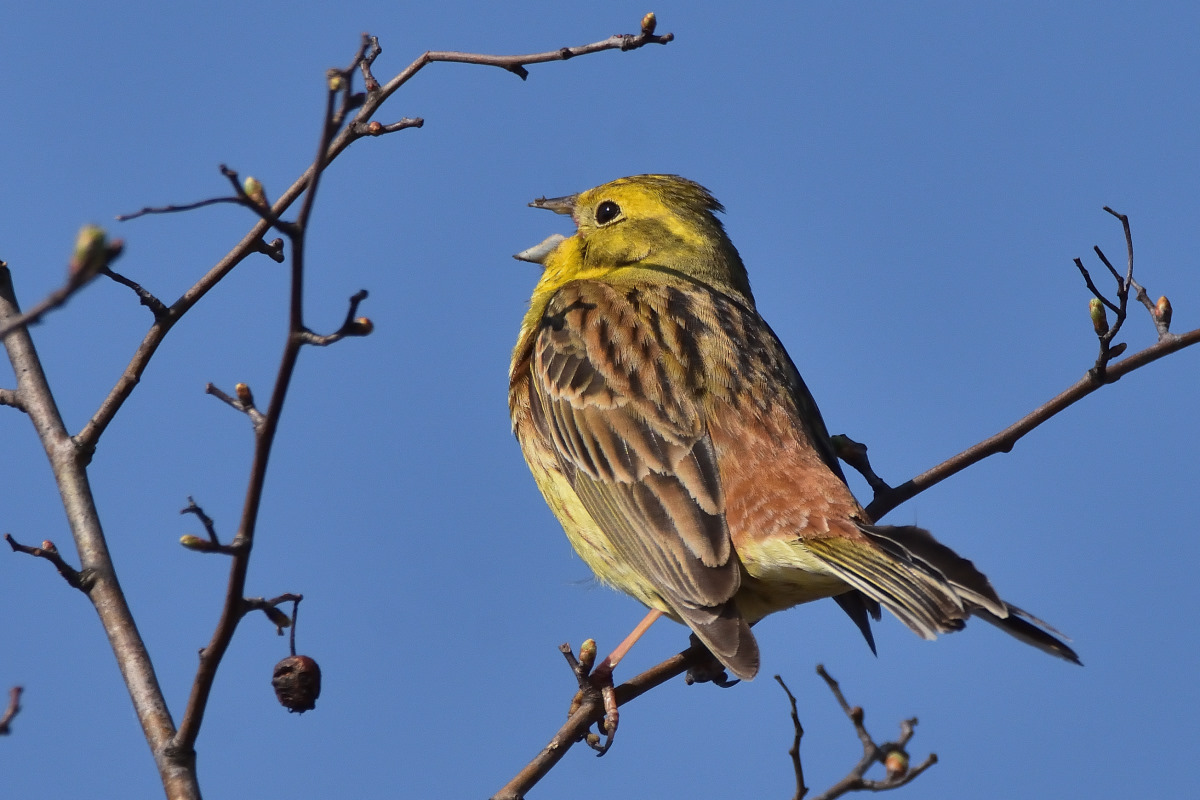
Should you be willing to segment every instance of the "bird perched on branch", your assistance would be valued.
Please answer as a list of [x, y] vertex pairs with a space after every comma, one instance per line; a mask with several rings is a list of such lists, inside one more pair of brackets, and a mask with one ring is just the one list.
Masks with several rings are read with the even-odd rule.
[[[516, 257], [543, 265], [511, 362], [509, 402], [514, 431], [539, 487], [575, 549], [600, 580], [629, 594], [653, 610], [686, 624], [729, 672], [748, 680], [759, 670], [759, 648], [749, 626], [769, 614], [820, 598], [835, 597], [874, 648], [868, 614], [878, 619], [882, 605], [923, 638], [960, 629], [974, 615], [1053, 655], [1078, 663], [1077, 655], [1040, 621], [1002, 600], [982, 572], [919, 527], [874, 525], [848, 488], [818, 408], [783, 346], [756, 310], [746, 270], [716, 214], [722, 207], [703, 186], [673, 175], [640, 175], [614, 181], [573, 196], [535, 200], [530, 206], [572, 216], [578, 230], [571, 237], [554, 236]], [[604, 666], [610, 669], [624, 652], [619, 648]]]

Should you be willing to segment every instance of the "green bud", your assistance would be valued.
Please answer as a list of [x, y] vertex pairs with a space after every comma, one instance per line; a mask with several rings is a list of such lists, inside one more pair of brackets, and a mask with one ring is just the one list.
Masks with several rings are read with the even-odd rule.
[[93, 276], [106, 266], [109, 260], [107, 239], [105, 230], [95, 225], [84, 225], [78, 233], [69, 267], [69, 275], [78, 280], [85, 280]]
[[1089, 306], [1090, 314], [1094, 329], [1098, 336], [1102, 336], [1108, 332], [1109, 327], [1103, 302], [1098, 298], [1092, 298], [1089, 302]]
[[589, 638], [580, 645], [579, 664], [585, 672], [590, 672], [595, 662], [597, 655], [597, 646], [595, 640]]
[[246, 195], [257, 204], [261, 206], [267, 205], [264, 189], [260, 181], [250, 175], [243, 180], [243, 190]]

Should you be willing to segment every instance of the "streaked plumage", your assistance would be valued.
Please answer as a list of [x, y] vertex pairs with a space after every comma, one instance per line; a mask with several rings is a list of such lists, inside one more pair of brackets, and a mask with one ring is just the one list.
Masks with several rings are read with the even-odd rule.
[[978, 615], [1043, 650], [1076, 662], [1075, 654], [1030, 616], [1001, 600], [983, 574], [919, 527], [873, 525], [847, 486], [819, 411], [790, 358], [756, 309], [742, 261], [714, 213], [723, 209], [703, 187], [676, 176], [645, 175], [618, 180], [572, 197], [536, 201], [531, 205], [573, 215], [578, 231], [569, 238], [555, 237], [519, 256], [544, 266], [522, 326], [510, 372], [509, 404], [515, 433], [539, 487], [575, 549], [601, 580], [688, 625], [730, 672], [749, 679], [759, 670], [758, 647], [749, 625], [771, 613], [822, 597], [835, 597], [871, 642], [868, 614], [878, 618], [880, 604], [924, 638], [962, 628], [966, 617]]

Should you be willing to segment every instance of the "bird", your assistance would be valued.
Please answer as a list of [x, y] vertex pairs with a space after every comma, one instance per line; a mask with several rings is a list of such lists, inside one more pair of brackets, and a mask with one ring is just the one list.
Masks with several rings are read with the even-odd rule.
[[[701, 185], [676, 175], [650, 174], [621, 178], [573, 195], [536, 199], [529, 206], [571, 216], [577, 229], [571, 237], [557, 234], [514, 257], [542, 266], [509, 366], [509, 407], [514, 433], [537, 485], [575, 550], [600, 581], [632, 596], [650, 609], [645, 628], [660, 614], [687, 625], [723, 667], [740, 679], [753, 679], [760, 667], [760, 650], [751, 626], [767, 615], [830, 596], [848, 613], [874, 651], [870, 618], [879, 619], [881, 606], [924, 639], [961, 629], [973, 615], [1050, 654], [1078, 664], [1080, 659], [1052, 627], [999, 597], [988, 578], [970, 562], [915, 525], [877, 525], [854, 498], [819, 409], [785, 348], [756, 308], [745, 265], [717, 215], [725, 208]], [[606, 663], [610, 669], [624, 652], [620, 647]]]

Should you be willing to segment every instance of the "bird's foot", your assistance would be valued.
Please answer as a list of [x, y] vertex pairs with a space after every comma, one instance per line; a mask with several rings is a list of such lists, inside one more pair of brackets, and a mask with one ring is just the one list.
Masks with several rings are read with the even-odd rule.
[[605, 715], [597, 724], [597, 728], [603, 735], [603, 743], [599, 733], [589, 732], [582, 738], [600, 756], [604, 755], [612, 745], [618, 725], [619, 715], [613, 676], [613, 666], [608, 659], [603, 660], [593, 671], [592, 666], [595, 662], [596, 648], [594, 640], [588, 639], [581, 645], [579, 660], [575, 659], [568, 645], [563, 645], [561, 649], [575, 673], [579, 688], [571, 702], [568, 716], [572, 716], [582, 707], [586, 705], [596, 709], [603, 708]]
[[[685, 676], [685, 680], [688, 685], [699, 683], [711, 682], [722, 688], [729, 688], [739, 683], [739, 679], [730, 679], [725, 668], [717, 658], [704, 647], [703, 655], [699, 656], [697, 662], [690, 667]], [[693, 646], [700, 645], [699, 640], [692, 634], [691, 639]]]

